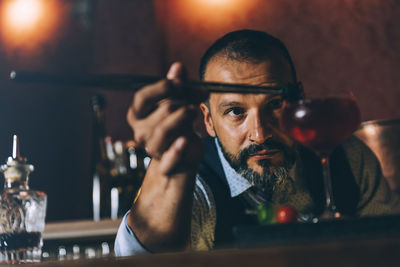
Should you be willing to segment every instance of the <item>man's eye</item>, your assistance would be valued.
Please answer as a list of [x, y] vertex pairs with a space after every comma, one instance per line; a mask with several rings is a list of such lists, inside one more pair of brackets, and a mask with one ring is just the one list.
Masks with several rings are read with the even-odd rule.
[[271, 109], [276, 109], [281, 108], [282, 104], [283, 104], [283, 100], [281, 99], [275, 99], [273, 100], [268, 103], [268, 108]]
[[227, 114], [231, 116], [239, 116], [243, 114], [244, 112], [245, 111], [241, 108], [234, 107], [236, 108], [230, 108], [224, 112], [226, 113], [224, 114]]

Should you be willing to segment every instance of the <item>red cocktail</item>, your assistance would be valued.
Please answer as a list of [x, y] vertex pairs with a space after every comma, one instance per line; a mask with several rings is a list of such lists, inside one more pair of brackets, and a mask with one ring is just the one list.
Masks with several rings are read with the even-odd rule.
[[360, 124], [360, 111], [354, 99], [347, 97], [332, 97], [324, 99], [307, 99], [292, 103], [286, 103], [282, 111], [281, 118], [281, 128], [295, 140], [305, 146], [311, 149], [321, 156], [327, 155], [338, 145], [353, 133]]
[[282, 109], [280, 123], [282, 130], [299, 143], [313, 150], [321, 159], [323, 170], [326, 199], [326, 209], [324, 217], [336, 218], [340, 216], [333, 201], [328, 156], [334, 149], [337, 146], [353, 133], [357, 128], [360, 123], [361, 118], [359, 109], [353, 97], [349, 94], [348, 96], [344, 96], [309, 99], [285, 103]]

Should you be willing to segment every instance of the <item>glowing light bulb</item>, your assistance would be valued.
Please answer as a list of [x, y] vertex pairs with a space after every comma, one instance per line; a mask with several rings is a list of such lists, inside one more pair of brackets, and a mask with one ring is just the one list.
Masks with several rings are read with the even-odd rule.
[[203, 2], [204, 2], [211, 5], [223, 5], [228, 4], [232, 2], [232, 0], [203, 0]]
[[215, 7], [221, 8], [224, 7], [234, 6], [238, 4], [238, 0], [193, 0], [198, 4], [204, 7], [204, 6]]
[[7, 23], [10, 28], [17, 30], [28, 30], [34, 27], [38, 21], [39, 21], [43, 14], [43, 8], [44, 10], [43, 4], [41, 0], [15, 0], [10, 2], [6, 10], [6, 16]]
[[45, 42], [49, 42], [63, 18], [63, 15], [60, 2], [59, 0], [0, 0], [0, 42], [5, 47], [11, 51], [17, 47], [26, 51], [30, 51], [34, 52], [35, 49], [40, 47]]

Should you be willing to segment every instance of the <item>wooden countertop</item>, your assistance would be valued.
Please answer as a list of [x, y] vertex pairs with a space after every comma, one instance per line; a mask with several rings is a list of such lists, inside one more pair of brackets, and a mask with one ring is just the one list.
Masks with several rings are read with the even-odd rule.
[[209, 267], [218, 266], [236, 267], [277, 266], [294, 266], [298, 267], [305, 266], [337, 266], [341, 267], [352, 266], [400, 266], [400, 238], [386, 238], [364, 241], [340, 242], [331, 243], [327, 242], [323, 243], [301, 244], [249, 249], [240, 249], [218, 250], [206, 252], [167, 253], [163, 254], [143, 255], [121, 258], [107, 258], [90, 260], [62, 261], [45, 262], [36, 264], [38, 266], [53, 267], [81, 267], [85, 266], [92, 267], [104, 266], [113, 267], [144, 266], [152, 267], [159, 266], [167, 267], [172, 266], [185, 266], [190, 267], [205, 266]]

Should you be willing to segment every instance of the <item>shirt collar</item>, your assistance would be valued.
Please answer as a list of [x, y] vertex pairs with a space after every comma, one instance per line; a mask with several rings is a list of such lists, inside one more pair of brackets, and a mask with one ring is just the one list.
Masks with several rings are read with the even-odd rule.
[[215, 137], [214, 139], [218, 153], [223, 169], [230, 191], [230, 193], [231, 197], [235, 197], [239, 195], [248, 189], [252, 186], [249, 181], [235, 171], [228, 162], [222, 152], [222, 150], [217, 139]]

